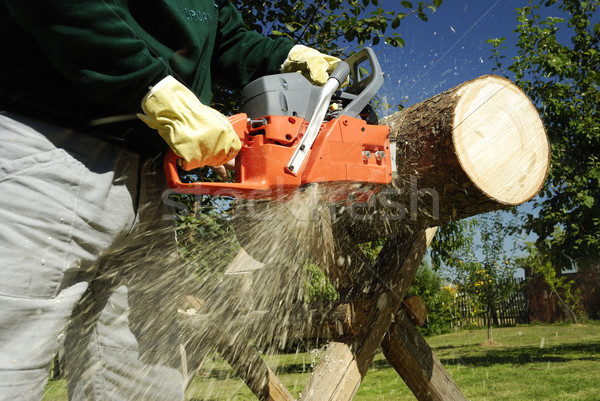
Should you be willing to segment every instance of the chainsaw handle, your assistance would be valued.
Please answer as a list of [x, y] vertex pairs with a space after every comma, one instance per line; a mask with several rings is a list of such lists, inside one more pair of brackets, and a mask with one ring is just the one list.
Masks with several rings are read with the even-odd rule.
[[272, 195], [272, 191], [260, 183], [253, 182], [247, 183], [225, 182], [210, 182], [196, 181], [187, 183], [182, 182], [178, 170], [178, 160], [181, 158], [170, 149], [166, 154], [164, 160], [164, 169], [168, 187], [175, 192], [199, 195], [221, 196], [243, 198], [257, 198]]
[[[261, 189], [254, 185], [246, 185], [237, 183], [221, 182], [207, 182], [197, 181], [190, 183], [185, 183], [181, 181], [178, 168], [181, 157], [176, 154], [173, 150], [169, 149], [166, 154], [164, 160], [163, 165], [168, 186], [176, 192], [209, 195], [234, 196], [239, 196], [240, 191], [247, 191]], [[248, 126], [248, 116], [244, 113], [238, 113], [227, 118], [243, 145], [247, 142]]]
[[319, 133], [320, 127], [323, 122], [330, 104], [331, 98], [334, 93], [345, 81], [350, 72], [350, 67], [345, 61], [340, 61], [335, 69], [321, 89], [315, 107], [309, 120], [309, 124], [300, 142], [288, 164], [287, 171], [294, 175], [298, 175], [309, 152]]
[[[383, 84], [383, 73], [381, 67], [373, 50], [369, 47], [365, 47], [344, 61], [350, 66], [350, 75], [353, 81], [351, 86], [345, 91], [355, 97], [342, 111], [341, 115], [353, 117], [358, 116], [374, 97], [377, 93]], [[363, 68], [364, 62], [368, 62], [368, 68]], [[365, 76], [364, 71], [369, 72], [370, 69], [370, 74]]]
[[[273, 199], [288, 195], [288, 188], [297, 188], [300, 183], [286, 181], [283, 176], [277, 176], [270, 180], [266, 180], [261, 177], [257, 180], [248, 179], [241, 182], [205, 182], [201, 181], [187, 182], [182, 182], [178, 168], [180, 157], [171, 150], [167, 150], [163, 164], [168, 187], [175, 192], [199, 195], [222, 196], [249, 199]], [[236, 159], [236, 178], [239, 169], [243, 169], [241, 161], [245, 152], [252, 153], [250, 146], [252, 142], [250, 136], [247, 116], [244, 112], [228, 117], [228, 119], [242, 143], [242, 148]], [[286, 116], [285, 121], [290, 120]]]
[[345, 82], [348, 77], [350, 73], [350, 66], [344, 61], [340, 61], [337, 65], [335, 69], [331, 74], [329, 79], [333, 78], [337, 80], [338, 82], [338, 87], [340, 87]]

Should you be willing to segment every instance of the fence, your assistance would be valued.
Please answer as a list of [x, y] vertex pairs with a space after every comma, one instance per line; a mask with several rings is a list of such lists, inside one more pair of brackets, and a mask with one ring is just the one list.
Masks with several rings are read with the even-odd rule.
[[[521, 278], [512, 278], [515, 290], [510, 295], [495, 305], [495, 311], [492, 311], [492, 324], [500, 326], [510, 326], [529, 323], [527, 299], [525, 291], [525, 279]], [[452, 321], [452, 328], [462, 328], [470, 326], [486, 327], [488, 322], [486, 306], [478, 304], [476, 300], [472, 299], [467, 295], [459, 292], [456, 298], [456, 313]]]

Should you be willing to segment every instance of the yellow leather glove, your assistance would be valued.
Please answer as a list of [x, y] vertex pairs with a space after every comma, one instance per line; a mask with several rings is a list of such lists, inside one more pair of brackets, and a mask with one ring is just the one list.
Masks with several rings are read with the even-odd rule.
[[226, 117], [214, 109], [202, 104], [195, 94], [170, 75], [152, 87], [142, 100], [141, 107], [145, 114], [138, 114], [139, 118], [151, 128], [156, 129], [161, 136], [175, 153], [183, 159], [182, 167], [187, 170], [207, 165], [215, 166], [221, 165], [235, 157], [241, 147], [240, 140]]
[[329, 77], [329, 74], [333, 72], [340, 60], [339, 58], [332, 56], [323, 54], [316, 50], [302, 45], [295, 45], [289, 53], [281, 68], [281, 73], [294, 72], [299, 72], [314, 84], [323, 86]]

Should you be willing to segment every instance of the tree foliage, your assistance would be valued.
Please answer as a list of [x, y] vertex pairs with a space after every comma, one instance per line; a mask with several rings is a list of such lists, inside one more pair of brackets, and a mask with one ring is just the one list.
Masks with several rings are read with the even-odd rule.
[[[411, 15], [416, 15], [423, 21], [428, 21], [428, 14], [434, 12], [442, 4], [442, 0], [432, 0], [425, 2], [402, 1], [397, 3], [404, 12], [398, 12], [382, 5], [379, 0], [366, 0], [292, 1], [286, 0], [271, 2], [260, 0], [231, 0], [240, 12], [247, 28], [269, 37], [287, 37], [295, 43], [312, 47], [324, 53], [344, 58], [356, 51], [360, 46], [376, 45], [383, 42], [395, 47], [402, 47], [405, 41], [397, 31], [402, 20]], [[239, 92], [216, 86], [213, 89], [213, 105], [223, 112], [235, 112], [239, 106], [240, 97]]]
[[332, 301], [340, 297], [335, 288], [328, 279], [318, 265], [312, 262], [308, 261], [305, 266], [304, 286], [305, 288], [305, 301], [310, 303], [315, 302], [323, 302]]
[[434, 269], [438, 269], [442, 266], [456, 269], [460, 267], [459, 263], [460, 259], [457, 255], [463, 251], [467, 251], [473, 247], [473, 238], [478, 222], [477, 217], [465, 219], [449, 223], [440, 227], [437, 231], [430, 248], [430, 254]]
[[452, 328], [452, 320], [456, 318], [458, 312], [455, 301], [455, 288], [450, 285], [444, 285], [444, 281], [440, 272], [435, 270], [427, 263], [421, 263], [414, 279], [408, 291], [407, 295], [416, 295], [420, 297], [424, 303], [427, 309], [427, 323], [425, 327], [419, 328], [419, 331], [425, 335], [436, 335], [450, 332]]
[[[452, 280], [457, 286], [458, 292], [467, 296], [480, 308], [486, 312], [488, 325], [488, 338], [492, 340], [491, 323], [498, 324], [498, 317], [496, 316], [497, 304], [508, 297], [515, 289], [514, 277], [516, 266], [512, 260], [513, 254], [516, 250], [515, 246], [505, 247], [507, 223], [503, 221], [502, 212], [492, 212], [483, 215], [472, 221], [467, 230], [461, 236], [471, 239], [461, 247], [454, 250], [448, 255], [447, 260], [451, 263], [447, 266]], [[511, 254], [507, 253], [506, 249], [511, 249]], [[475, 238], [477, 233], [479, 237]]]
[[[228, 205], [217, 199], [206, 196], [199, 196], [176, 194], [172, 194], [169, 201], [177, 210], [176, 220], [177, 224], [177, 239], [180, 251], [193, 268], [197, 276], [206, 278], [210, 276], [220, 278], [240, 248], [236, 238], [227, 213]], [[210, 180], [215, 178], [208, 172], [203, 179]]]
[[356, 45], [376, 45], [382, 41], [393, 46], [404, 46], [404, 40], [396, 31], [403, 19], [412, 14], [416, 14], [422, 21], [428, 21], [427, 12], [435, 11], [441, 4], [442, 0], [419, 2], [402, 1], [398, 2], [405, 11], [397, 12], [381, 7], [379, 0], [361, 0], [293, 1], [286, 0], [274, 2], [268, 2], [261, 0], [234, 0], [233, 2], [240, 11], [247, 26], [251, 29], [267, 35], [288, 37], [296, 43], [313, 47], [327, 53], [342, 56], [354, 50]]
[[[506, 47], [503, 48], [504, 38], [493, 39], [489, 41], [493, 46], [492, 58], [496, 60], [497, 68], [506, 75], [512, 74], [517, 84], [527, 93], [537, 106], [547, 130], [551, 143], [552, 161], [548, 179], [537, 204], [540, 213], [527, 215], [525, 228], [536, 233], [539, 237], [537, 244], [541, 251], [565, 255], [571, 259], [597, 260], [600, 253], [600, 149], [600, 116], [597, 111], [600, 104], [600, 48], [600, 25], [597, 14], [600, 1], [562, 0], [539, 1], [537, 5], [531, 0], [528, 6], [516, 10], [518, 17], [516, 55], [508, 66], [504, 67]], [[542, 18], [542, 14], [555, 15]]]

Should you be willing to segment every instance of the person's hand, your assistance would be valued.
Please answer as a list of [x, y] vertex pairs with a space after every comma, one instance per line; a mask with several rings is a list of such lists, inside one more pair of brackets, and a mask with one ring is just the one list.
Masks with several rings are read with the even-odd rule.
[[143, 98], [141, 107], [145, 114], [138, 114], [139, 118], [151, 128], [156, 129], [161, 136], [176, 154], [182, 158], [182, 168], [189, 170], [207, 165], [221, 165], [234, 158], [241, 148], [241, 143], [233, 128], [225, 116], [214, 109], [202, 104], [195, 94], [170, 75], [151, 88], [147, 95]]
[[235, 159], [233, 159], [222, 165], [216, 166], [210, 166], [210, 167], [223, 181], [228, 182], [230, 179], [228, 172], [230, 170], [234, 170], [235, 168]]
[[321, 53], [314, 49], [301, 45], [295, 45], [289, 53], [281, 68], [281, 73], [294, 72], [299, 72], [307, 78], [311, 83], [322, 86], [326, 83], [330, 73], [332, 73], [337, 65], [341, 61], [339, 58]]

